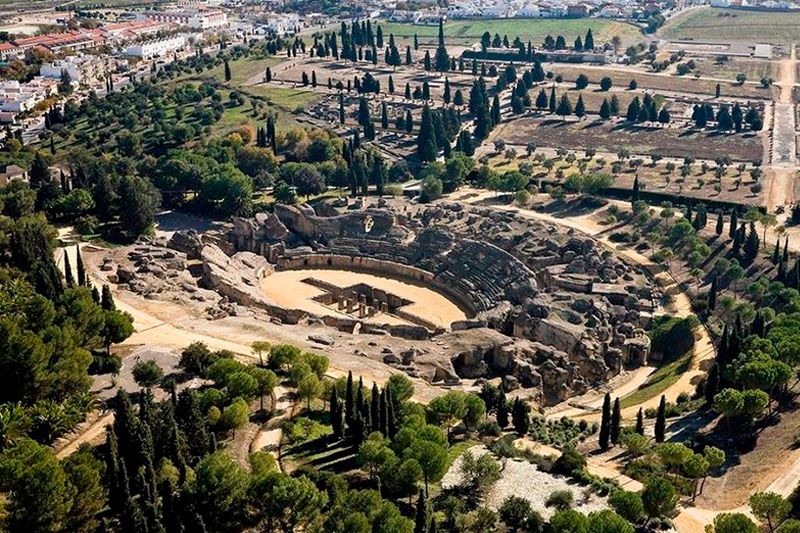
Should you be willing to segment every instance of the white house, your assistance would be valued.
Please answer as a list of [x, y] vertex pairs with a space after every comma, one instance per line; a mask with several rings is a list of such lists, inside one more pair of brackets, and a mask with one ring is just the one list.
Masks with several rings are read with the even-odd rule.
[[40, 77], [36, 77], [29, 82], [23, 83], [12, 80], [0, 82], [0, 120], [7, 121], [13, 121], [14, 116], [18, 113], [32, 110], [37, 104], [57, 92], [57, 86], [58, 82], [55, 80], [48, 80]]
[[270, 17], [267, 23], [267, 27], [270, 32], [280, 36], [296, 34], [300, 27], [300, 20], [298, 15], [294, 13], [289, 14], [283, 14]]
[[63, 59], [57, 59], [49, 63], [42, 64], [39, 75], [45, 78], [60, 79], [65, 70], [74, 82], [83, 83], [89, 83], [104, 76], [105, 66], [102, 60], [96, 56], [83, 55], [81, 56], [70, 56]]
[[174, 37], [132, 45], [125, 50], [125, 55], [147, 59], [155, 57], [161, 57], [167, 55], [168, 53], [182, 49], [185, 45], [185, 38], [182, 36], [176, 36]]
[[521, 8], [516, 12], [516, 17], [521, 18], [539, 18], [543, 17], [543, 13], [540, 9], [538, 5], [534, 4], [528, 4]]

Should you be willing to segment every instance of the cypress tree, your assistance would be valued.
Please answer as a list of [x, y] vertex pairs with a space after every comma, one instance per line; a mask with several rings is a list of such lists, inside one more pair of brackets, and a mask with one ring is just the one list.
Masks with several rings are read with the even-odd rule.
[[97, 305], [100, 305], [101, 301], [101, 298], [100, 293], [97, 288], [97, 287], [93, 286], [91, 289], [91, 294], [93, 302]]
[[594, 49], [594, 44], [593, 35], [591, 29], [589, 29], [586, 34], [583, 44], [583, 46], [584, 50], [588, 50], [590, 51]]
[[352, 428], [354, 419], [354, 409], [355, 405], [354, 401], [353, 380], [352, 371], [349, 371], [347, 381], [345, 403], [345, 420], [348, 428]]
[[115, 513], [121, 512], [124, 501], [122, 498], [123, 492], [121, 489], [121, 462], [119, 456], [118, 443], [116, 434], [112, 425], [107, 425], [106, 430], [107, 438], [105, 450], [106, 474], [108, 480], [109, 494], [109, 502], [110, 506]]
[[393, 95], [395, 90], [392, 75], [390, 75], [388, 81], [388, 92]]
[[738, 211], [734, 208], [731, 214], [731, 218], [729, 230], [729, 238], [734, 239], [738, 229]]
[[498, 425], [501, 429], [505, 429], [508, 425], [509, 422], [508, 417], [509, 414], [508, 409], [508, 402], [504, 394], [501, 390], [501, 396], [499, 400], [498, 404], [496, 408], [496, 420]]
[[64, 265], [65, 283], [68, 288], [72, 288], [75, 284], [75, 281], [73, 276], [72, 269], [70, 264], [69, 255], [65, 249], [64, 256]]
[[718, 236], [719, 236], [723, 233], [724, 229], [724, 214], [723, 210], [720, 209], [717, 214], [717, 221], [715, 231]]
[[443, 19], [440, 17], [439, 25], [438, 42], [437, 49], [435, 53], [435, 66], [437, 71], [442, 72], [447, 71], [450, 65], [450, 60], [445, 46], [443, 26]]
[[789, 255], [788, 252], [788, 235], [785, 239], [782, 258], [783, 262], [788, 264]]
[[579, 119], [583, 117], [586, 113], [586, 111], [582, 96], [582, 94], [580, 94], [577, 102], [575, 108], [574, 113]]
[[378, 389], [377, 385], [373, 382], [372, 392], [370, 402], [370, 418], [372, 425], [373, 430], [379, 428], [380, 424], [380, 392]]
[[225, 80], [226, 82], [230, 82], [232, 77], [231, 72], [230, 66], [228, 60], [224, 60], [224, 74]]
[[735, 231], [733, 236], [732, 251], [732, 255], [737, 258], [739, 258], [743, 239], [745, 233], [744, 224], [743, 222], [742, 226]]
[[771, 261], [772, 260], [773, 264], [777, 264], [779, 260], [780, 256], [780, 243], [779, 236], [776, 240], [776, 244], [774, 248]]
[[432, 113], [427, 103], [423, 109], [417, 140], [418, 153], [421, 161], [426, 162], [435, 161], [438, 150], [436, 143]]
[[632, 190], [632, 197], [631, 202], [635, 213], [636, 204], [639, 200], [640, 189], [639, 182], [638, 174], [636, 174], [634, 180]]
[[385, 388], [380, 392], [379, 407], [380, 411], [379, 422], [378, 426], [379, 430], [384, 436], [388, 437], [388, 421], [389, 417], [387, 393]]
[[381, 126], [383, 130], [388, 129], [389, 125], [388, 116], [388, 112], [386, 102], [384, 101], [381, 105]]
[[643, 409], [640, 407], [637, 413], [637, 417], [636, 421], [635, 432], [641, 435], [644, 435], [644, 422]]
[[722, 385], [724, 381], [724, 371], [730, 359], [729, 348], [729, 332], [728, 323], [726, 322], [724, 326], [723, 331], [718, 344], [717, 349], [716, 361], [718, 366], [718, 374], [720, 377], [720, 385]]
[[557, 107], [557, 103], [554, 85], [551, 89], [551, 93], [550, 94], [548, 107], [551, 114], [555, 114]]
[[334, 438], [337, 440], [341, 439], [342, 435], [342, 430], [339, 401], [337, 391], [335, 385], [331, 391], [331, 395], [329, 405], [329, 413], [333, 431]]
[[121, 531], [124, 533], [140, 533], [147, 530], [146, 525], [142, 511], [137, 501], [129, 493], [124, 504], [121, 520], [120, 520], [122, 527]]
[[655, 425], [655, 439], [657, 443], [661, 443], [665, 441], [666, 419], [666, 400], [664, 395], [662, 395], [660, 401], [658, 409], [657, 414]]
[[104, 284], [102, 288], [101, 301], [101, 306], [103, 310], [107, 311], [111, 311], [116, 309], [112, 294], [109, 285]]
[[422, 489], [420, 488], [416, 509], [414, 533], [427, 533], [427, 512], [425, 499], [425, 495]]
[[387, 394], [386, 398], [387, 420], [387, 435], [390, 439], [394, 438], [397, 432], [398, 428], [398, 422], [396, 414], [395, 406], [395, 402], [394, 398], [392, 394]]
[[753, 222], [751, 222], [747, 235], [744, 242], [744, 254], [745, 260], [749, 263], [753, 262], [756, 259], [760, 245], [760, 240]]
[[607, 99], [604, 98], [599, 111], [599, 116], [604, 120], [608, 120], [611, 115], [611, 111], [610, 106]]
[[432, 516], [431, 519], [429, 526], [428, 533], [437, 533], [438, 531], [438, 527], [436, 522], [435, 517]]
[[599, 444], [601, 449], [604, 450], [608, 449], [611, 430], [611, 398], [610, 393], [606, 393], [603, 404], [602, 409], [601, 422], [599, 436]]
[[535, 101], [535, 105], [537, 109], [543, 109], [547, 108], [548, 102], [547, 94], [542, 87], [539, 92]]
[[178, 401], [175, 412], [175, 418], [183, 432], [187, 444], [191, 462], [204, 456], [208, 453], [208, 445], [209, 441], [207, 424], [205, 416], [201, 411], [198, 399], [198, 393], [193, 390], [183, 390], [178, 397]]
[[621, 409], [620, 402], [619, 398], [616, 398], [614, 404], [611, 419], [610, 436], [610, 440], [613, 445], [617, 444], [619, 440], [620, 429], [621, 419]]
[[493, 126], [499, 124], [501, 120], [500, 102], [499, 97], [496, 93], [492, 101], [491, 114], [491, 120]]
[[719, 366], [714, 362], [709, 369], [706, 378], [705, 389], [704, 393], [706, 405], [710, 407], [713, 403], [714, 397], [719, 389]]
[[516, 398], [512, 408], [512, 421], [514, 428], [518, 435], [523, 436], [527, 434], [529, 429], [530, 421], [528, 406], [518, 398]]
[[363, 423], [362, 430], [366, 430], [369, 426], [368, 422], [369, 410], [364, 395], [363, 378], [360, 376], [356, 392], [356, 402], [355, 409]]

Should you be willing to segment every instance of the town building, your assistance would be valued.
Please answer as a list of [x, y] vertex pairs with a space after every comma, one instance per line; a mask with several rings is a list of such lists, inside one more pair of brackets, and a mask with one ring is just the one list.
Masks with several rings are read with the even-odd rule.
[[298, 15], [294, 13], [269, 16], [266, 26], [269, 32], [279, 36], [293, 35], [299, 31], [300, 25], [300, 20]]
[[163, 23], [174, 24], [180, 26], [187, 26], [196, 30], [204, 30], [228, 26], [227, 15], [224, 11], [218, 10], [182, 10], [178, 11], [148, 11], [144, 13], [145, 19]]
[[125, 51], [125, 55], [144, 59], [148, 59], [156, 57], [162, 57], [172, 52], [182, 49], [185, 45], [186, 41], [183, 36], [176, 36], [174, 37], [134, 44], [128, 47]]
[[18, 114], [33, 110], [36, 105], [57, 93], [58, 80], [54, 80], [35, 76], [30, 82], [23, 83], [13, 80], [0, 81], [0, 122], [13, 122]]
[[97, 56], [85, 55], [71, 56], [62, 59], [58, 59], [51, 62], [43, 64], [40, 69], [39, 75], [45, 78], [58, 79], [62, 78], [62, 73], [66, 71], [74, 82], [87, 84], [105, 77], [106, 68], [103, 59]]

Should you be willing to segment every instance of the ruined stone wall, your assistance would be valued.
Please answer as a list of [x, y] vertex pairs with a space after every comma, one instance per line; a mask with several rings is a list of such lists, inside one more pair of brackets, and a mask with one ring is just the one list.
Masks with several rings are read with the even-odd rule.
[[403, 239], [407, 233], [398, 226], [394, 215], [391, 211], [383, 209], [371, 209], [349, 212], [338, 216], [324, 217], [317, 216], [312, 208], [305, 206], [291, 206], [276, 204], [275, 209], [275, 215], [288, 229], [309, 241], [318, 241], [324, 244], [335, 238], [347, 237], [352, 238], [387, 239]]

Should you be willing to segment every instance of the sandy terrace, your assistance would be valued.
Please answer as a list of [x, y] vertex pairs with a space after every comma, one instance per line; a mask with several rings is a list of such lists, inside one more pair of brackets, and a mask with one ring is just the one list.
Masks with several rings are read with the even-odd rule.
[[[390, 278], [341, 270], [308, 269], [304, 270], [277, 272], [262, 279], [263, 291], [280, 306], [292, 309], [300, 309], [319, 315], [350, 317], [345, 311], [314, 301], [313, 298], [322, 294], [323, 290], [302, 281], [308, 278], [313, 278], [343, 288], [362, 283], [394, 294], [414, 302], [401, 308], [407, 312], [443, 327], [449, 327], [452, 322], [465, 319], [466, 315], [459, 307], [442, 295], [424, 286], [416, 285]], [[395, 315], [379, 313], [370, 318], [371, 322], [383, 324], [409, 324], [411, 323]]]

